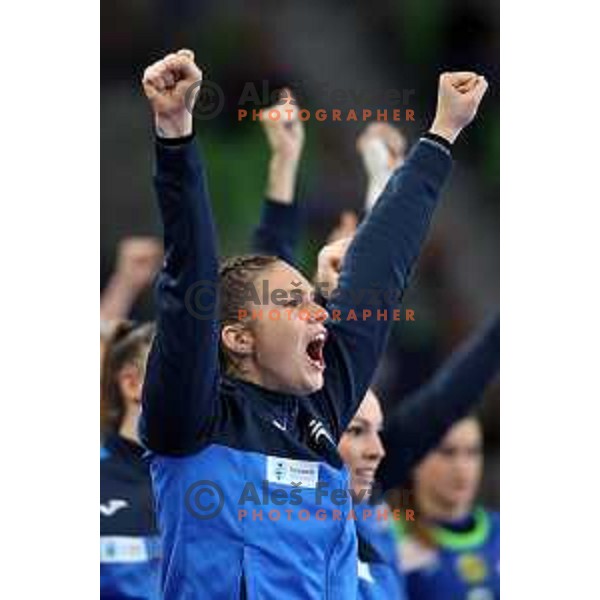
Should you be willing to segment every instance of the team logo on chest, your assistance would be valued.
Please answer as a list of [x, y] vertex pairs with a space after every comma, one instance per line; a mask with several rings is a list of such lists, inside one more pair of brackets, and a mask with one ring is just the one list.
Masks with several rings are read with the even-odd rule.
[[286, 463], [280, 460], [276, 460], [273, 471], [276, 481], [280, 482], [284, 480], [287, 474], [287, 468]]
[[128, 501], [123, 499], [111, 499], [105, 504], [100, 503], [100, 512], [102, 516], [108, 517], [113, 516], [117, 512], [122, 509], [127, 508], [129, 505]]
[[335, 444], [329, 433], [325, 427], [322, 422], [316, 419], [312, 419], [309, 424], [309, 428], [310, 436], [318, 446], [323, 440], [323, 439], [328, 441], [335, 446]]
[[463, 580], [471, 584], [478, 584], [484, 581], [487, 576], [487, 567], [485, 562], [479, 555], [471, 553], [459, 555], [456, 565], [458, 572]]

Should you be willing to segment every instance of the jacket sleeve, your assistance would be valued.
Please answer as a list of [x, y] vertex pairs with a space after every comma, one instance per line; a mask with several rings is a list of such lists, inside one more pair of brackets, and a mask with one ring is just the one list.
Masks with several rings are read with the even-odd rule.
[[276, 256], [291, 265], [295, 265], [295, 258], [294, 254], [301, 227], [300, 218], [300, 210], [296, 203], [284, 204], [265, 198], [262, 206], [260, 222], [252, 234], [252, 250], [259, 254]]
[[144, 445], [152, 451], [163, 454], [183, 454], [195, 452], [201, 442], [201, 436], [218, 410], [218, 324], [216, 312], [216, 296], [218, 277], [217, 243], [203, 166], [199, 158], [195, 142], [190, 138], [156, 142], [156, 168], [154, 180], [164, 231], [165, 260], [154, 287], [157, 312], [157, 330], [149, 356], [143, 389], [140, 434]]
[[325, 395], [327, 404], [334, 413], [331, 418], [340, 428], [336, 433], [340, 435], [350, 421], [368, 388], [385, 345], [393, 317], [393, 312], [408, 285], [410, 274], [425, 238], [443, 185], [451, 169], [451, 158], [449, 150], [432, 140], [422, 138], [413, 149], [403, 166], [394, 173], [374, 208], [359, 228], [345, 258], [337, 289], [328, 302], [330, 339], [326, 345]]
[[498, 372], [500, 356], [500, 320], [498, 315], [486, 324], [453, 354], [428, 383], [402, 401], [390, 416], [382, 433], [382, 440], [386, 453], [378, 469], [377, 480], [383, 492], [406, 482], [410, 472], [430, 450], [437, 446], [450, 427], [470, 412], [482, 398], [484, 390]]

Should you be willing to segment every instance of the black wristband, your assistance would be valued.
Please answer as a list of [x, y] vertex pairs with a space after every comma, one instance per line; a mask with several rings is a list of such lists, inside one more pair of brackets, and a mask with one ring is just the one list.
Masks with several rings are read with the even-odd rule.
[[450, 152], [452, 148], [452, 143], [445, 138], [437, 134], [430, 132], [425, 132], [421, 137], [425, 138], [437, 143], [445, 148]]
[[194, 132], [193, 132], [185, 136], [174, 138], [168, 138], [162, 137], [157, 134], [156, 138], [159, 143], [164, 146], [177, 146], [184, 145], [192, 141], [194, 137]]

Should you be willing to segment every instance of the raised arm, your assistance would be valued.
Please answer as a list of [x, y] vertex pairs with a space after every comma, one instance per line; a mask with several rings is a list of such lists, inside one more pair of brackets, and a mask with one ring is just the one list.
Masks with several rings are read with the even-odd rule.
[[152, 451], [163, 454], [184, 454], [194, 452], [201, 442], [201, 433], [217, 410], [218, 346], [215, 293], [218, 280], [218, 267], [215, 233], [203, 167], [199, 159], [192, 131], [192, 116], [186, 106], [186, 92], [192, 104], [202, 76], [190, 51], [182, 50], [149, 67], [144, 74], [144, 89], [154, 112], [157, 135], [155, 184], [164, 230], [165, 260], [156, 284], [157, 332], [149, 355], [143, 391], [140, 433], [143, 443]]
[[377, 474], [378, 483], [384, 492], [405, 482], [410, 472], [426, 454], [436, 446], [454, 423], [467, 415], [482, 400], [483, 392], [498, 372], [500, 356], [500, 320], [498, 316], [488, 322], [451, 356], [430, 381], [402, 401], [389, 417], [381, 435], [386, 454], [379, 467]]
[[[441, 188], [451, 169], [450, 147], [462, 129], [472, 121], [487, 87], [485, 79], [472, 73], [448, 73], [440, 77], [437, 112], [432, 128], [414, 147], [403, 166], [392, 176], [380, 198], [356, 233], [345, 257], [336, 292], [331, 295], [328, 307], [331, 318], [329, 325], [332, 341], [326, 345], [326, 364], [342, 364], [346, 367], [326, 370], [326, 393], [336, 406], [338, 424], [345, 429], [368, 388], [385, 345], [398, 298], [404, 293], [414, 264], [428, 230]], [[339, 377], [340, 370], [348, 375]]]
[[268, 177], [260, 222], [252, 236], [252, 251], [260, 254], [277, 256], [290, 264], [295, 264], [294, 252], [301, 228], [299, 210], [295, 198], [298, 168], [304, 143], [304, 132], [303, 123], [299, 120], [297, 104], [289, 89], [284, 89], [279, 103], [263, 111], [261, 122], [269, 147], [271, 155], [268, 170]]
[[163, 254], [160, 242], [153, 237], [129, 237], [122, 240], [118, 245], [116, 267], [101, 295], [100, 310], [101, 320], [109, 323], [127, 319], [135, 302], [143, 291], [148, 288], [154, 279], [162, 261]]
[[365, 195], [365, 214], [370, 211], [382, 193], [392, 173], [402, 165], [406, 156], [406, 140], [400, 130], [386, 122], [371, 122], [357, 139], [357, 150], [362, 160], [367, 180], [367, 187]]

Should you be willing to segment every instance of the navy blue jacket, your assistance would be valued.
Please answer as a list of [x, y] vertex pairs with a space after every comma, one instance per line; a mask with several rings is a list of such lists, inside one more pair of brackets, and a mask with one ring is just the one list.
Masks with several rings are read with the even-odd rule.
[[[392, 413], [387, 416], [384, 429], [381, 435], [386, 454], [377, 471], [378, 497], [387, 491], [406, 482], [412, 470], [428, 452], [437, 445], [451, 426], [470, 412], [482, 398], [484, 390], [497, 374], [500, 355], [500, 315], [491, 319], [457, 349], [427, 383], [400, 402]], [[400, 569], [392, 523], [377, 518], [377, 509], [386, 509], [384, 504], [377, 507], [357, 507], [357, 527], [359, 559], [359, 599], [364, 600], [376, 600], [388, 598], [402, 599], [406, 594], [406, 580]], [[293, 251], [299, 228], [298, 209], [296, 205], [286, 205], [267, 199], [263, 205], [260, 224], [253, 235], [253, 250], [276, 256], [293, 263]], [[370, 514], [370, 518], [362, 518], [363, 514]]]
[[497, 315], [490, 319], [453, 353], [429, 381], [399, 403], [388, 417], [381, 435], [386, 454], [377, 470], [377, 480], [382, 493], [407, 482], [411, 470], [436, 446], [454, 423], [468, 415], [482, 398], [486, 388], [498, 373], [500, 356], [500, 317]]
[[147, 462], [142, 457], [143, 447], [116, 435], [107, 438], [101, 450], [100, 479], [100, 600], [154, 600], [159, 598], [159, 567], [160, 563], [159, 540], [154, 513], [149, 468]]
[[265, 198], [261, 210], [260, 220], [252, 235], [251, 243], [253, 251], [268, 256], [275, 256], [296, 267], [295, 248], [300, 237], [302, 212], [299, 206], [296, 202], [289, 204], [282, 203], [270, 198]]
[[[352, 507], [348, 497], [341, 506], [330, 490], [348, 488], [348, 474], [337, 453], [337, 443], [367, 390], [388, 336], [389, 320], [375, 318], [378, 309], [392, 311], [405, 288], [451, 164], [449, 151], [428, 139], [418, 143], [401, 169], [392, 177], [379, 203], [359, 230], [344, 262], [338, 291], [328, 308], [339, 311], [340, 319], [327, 321], [329, 336], [324, 351], [326, 366], [324, 388], [306, 398], [275, 393], [220, 374], [218, 358], [219, 326], [213, 310], [200, 315], [189, 297], [203, 285], [205, 304], [218, 279], [216, 239], [202, 164], [192, 140], [181, 140], [174, 143], [157, 142], [157, 166], [155, 182], [164, 228], [165, 262], [156, 283], [157, 333], [149, 356], [143, 394], [140, 436], [152, 455], [151, 469], [164, 554], [161, 585], [165, 598], [288, 598], [293, 599], [352, 598], [357, 593], [355, 524], [347, 518]], [[351, 309], [359, 313], [371, 309], [373, 319], [348, 319]], [[240, 510], [257, 511], [252, 518], [242, 517]], [[354, 291], [376, 289], [378, 293], [356, 295]], [[266, 517], [270, 510], [280, 511], [279, 519]]]

